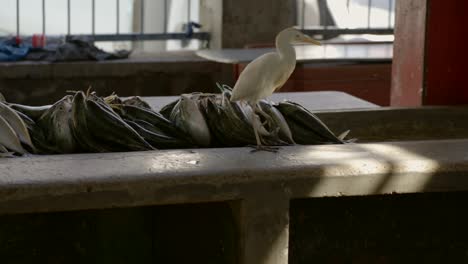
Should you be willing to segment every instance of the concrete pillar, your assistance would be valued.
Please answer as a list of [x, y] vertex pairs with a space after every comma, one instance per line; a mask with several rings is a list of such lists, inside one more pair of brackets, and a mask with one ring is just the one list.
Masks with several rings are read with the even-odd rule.
[[222, 48], [241, 48], [250, 43], [274, 43], [276, 34], [283, 29], [294, 25], [296, 12], [296, 0], [290, 0], [274, 1], [268, 0], [223, 0], [223, 7], [222, 36]]
[[[210, 32], [212, 36], [210, 43], [210, 48], [216, 49], [223, 48], [241, 48], [250, 43], [274, 43], [276, 34], [284, 28], [295, 25], [296, 17], [296, 0], [290, 0], [278, 1], [273, 3], [268, 0], [257, 0], [254, 5], [252, 1], [242, 0], [200, 0], [199, 16], [200, 22], [203, 26], [202, 30]], [[162, 2], [145, 1], [145, 32], [163, 32], [164, 29], [160, 21], [163, 14]], [[135, 48], [147, 51], [156, 51], [166, 49], [164, 42], [143, 42], [135, 44]], [[140, 29], [140, 10], [141, 0], [134, 1], [134, 31], [138, 32]]]
[[223, 11], [223, 1], [219, 0], [200, 0], [200, 22], [203, 26], [202, 31], [206, 31], [211, 33], [210, 48], [215, 49], [220, 49], [222, 46], [222, 33], [223, 17], [222, 19]]
[[424, 52], [426, 31], [427, 0], [411, 0], [407, 1], [397, 1], [396, 5], [395, 36], [392, 69], [391, 106], [399, 106], [403, 107], [416, 106], [421, 106], [423, 102], [424, 71], [425, 51]]
[[[182, 32], [183, 28], [183, 25], [190, 21], [198, 22], [200, 19], [200, 1], [198, 0], [185, 1], [175, 0], [170, 0], [170, 8], [167, 13], [168, 17], [168, 23], [167, 28], [168, 32]], [[200, 41], [196, 40], [167, 40], [166, 50], [196, 49], [200, 46]], [[190, 15], [187, 13], [190, 12]]]
[[239, 216], [241, 257], [240, 263], [245, 264], [288, 264], [289, 226], [289, 198], [282, 193], [262, 192], [263, 194], [240, 201]]
[[[164, 32], [164, 5], [163, 1], [144, 1], [144, 22], [144, 33], [160, 33]], [[134, 43], [134, 50], [138, 52], [154, 52], [161, 51], [166, 49], [166, 43], [163, 41], [138, 41]], [[142, 0], [134, 0], [133, 17], [133, 32], [141, 32], [141, 10]], [[169, 3], [170, 6], [170, 0]]]

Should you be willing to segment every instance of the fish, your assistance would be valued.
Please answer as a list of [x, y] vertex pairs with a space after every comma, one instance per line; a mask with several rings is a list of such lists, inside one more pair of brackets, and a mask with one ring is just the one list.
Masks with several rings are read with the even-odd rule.
[[75, 93], [73, 97], [72, 104], [72, 120], [71, 118], [72, 131], [74, 138], [76, 141], [78, 146], [79, 152], [95, 152], [99, 153], [104, 152], [112, 152], [112, 149], [108, 147], [102, 145], [99, 141], [95, 139], [88, 127], [87, 117], [86, 112], [88, 111], [86, 101], [86, 95], [81, 91]]
[[52, 107], [52, 105], [34, 106], [30, 106], [18, 104], [10, 103], [8, 105], [13, 109], [26, 115], [35, 121], [43, 115], [46, 111]]
[[37, 124], [36, 122], [26, 115], [21, 112], [17, 111], [16, 112], [21, 118], [24, 122], [27, 128], [28, 132], [35, 147], [36, 148], [27, 151], [31, 151], [35, 154], [49, 154], [60, 153], [56, 151], [55, 151], [53, 147], [47, 144], [43, 131]]
[[180, 96], [180, 100], [176, 107], [173, 110], [170, 119], [174, 124], [186, 133], [191, 136], [193, 140], [198, 146], [203, 147], [209, 147], [211, 140], [211, 133], [204, 116], [200, 110], [199, 106], [196, 100], [190, 95], [184, 94]]
[[73, 96], [67, 95], [55, 103], [38, 119], [37, 124], [46, 132], [44, 135], [46, 144], [53, 147], [58, 153], [74, 153], [77, 149], [77, 143], [73, 135], [71, 122], [72, 116], [72, 100]]
[[[252, 126], [255, 125], [260, 136], [267, 137], [273, 136], [267, 129], [261, 121], [260, 117], [257, 114], [253, 115], [253, 109], [250, 105], [246, 103], [236, 102], [231, 102], [230, 99], [231, 94], [230, 90], [225, 90], [222, 94], [222, 103], [221, 103], [230, 114], [230, 116], [235, 116], [240, 119], [246, 122]], [[253, 132], [253, 127], [252, 130]]]
[[32, 142], [26, 126], [26, 125], [23, 120], [17, 113], [17, 112], [4, 103], [0, 102], [0, 116], [2, 116], [9, 124], [16, 134], [19, 140], [23, 143], [27, 145], [32, 149], [34, 149], [34, 145]]
[[143, 100], [138, 96], [132, 96], [134, 97], [130, 97], [123, 100], [122, 102], [124, 105], [128, 105], [135, 106], [147, 109], [152, 109], [150, 105], [145, 101]]
[[0, 158], [12, 158], [16, 157], [13, 152], [8, 151], [4, 146], [0, 145]]
[[218, 104], [217, 99], [212, 97], [204, 98], [201, 105], [208, 124], [216, 143], [212, 144], [213, 145], [223, 147], [238, 147], [255, 144], [255, 138], [253, 129], [251, 125], [240, 118], [231, 111], [229, 107], [222, 107], [222, 104]]
[[300, 144], [326, 144], [328, 143], [339, 144], [347, 143], [336, 136], [318, 117], [299, 104], [289, 101], [280, 102], [276, 107], [285, 118], [292, 132], [294, 141]]
[[88, 130], [98, 141], [108, 145], [108, 147], [117, 151], [135, 151], [154, 150], [155, 148], [150, 144], [119, 116], [115, 113], [111, 112], [100, 104], [92, 100], [86, 100], [86, 119]]
[[151, 124], [161, 131], [166, 135], [182, 140], [186, 141], [190, 141], [190, 136], [182, 130], [173, 124], [170, 120], [166, 118], [161, 114], [152, 110], [129, 105], [122, 105], [117, 112], [123, 118], [127, 120], [135, 121], [142, 120]]
[[14, 130], [7, 121], [8, 120], [4, 119], [0, 114], [0, 144], [5, 147], [9, 150], [13, 151], [19, 154], [24, 154], [28, 152], [22, 147], [22, 146], [18, 137]]
[[0, 153], [0, 158], [14, 158], [16, 157], [13, 152], [7, 152], [3, 153]]
[[166, 135], [162, 130], [150, 123], [146, 121], [142, 120], [133, 119], [135, 120], [133, 120], [123, 119], [128, 123], [127, 121], [131, 121], [137, 124], [145, 129], [157, 134]]
[[[267, 141], [267, 144], [280, 145], [294, 144], [292, 139], [288, 138], [288, 130], [287, 125], [284, 120], [281, 119], [280, 113], [274, 112], [274, 110], [268, 111], [277, 116], [270, 118], [275, 118], [276, 123], [268, 125], [272, 126], [268, 129], [265, 127], [257, 113], [253, 115], [253, 108], [247, 103], [239, 101], [231, 102], [229, 100], [232, 94], [232, 88], [228, 85], [216, 83], [217, 87], [221, 91], [223, 100], [223, 106], [228, 106], [229, 101], [232, 109], [234, 109], [237, 116], [248, 123], [257, 127], [257, 131], [264, 141]], [[278, 133], [280, 132], [284, 140], [278, 138]], [[262, 110], [257, 107], [257, 111]], [[252, 119], [253, 116], [255, 119]], [[268, 113], [265, 114], [269, 115]]]
[[259, 103], [260, 108], [268, 115], [269, 115], [274, 123], [275, 126], [279, 128], [279, 137], [284, 141], [290, 144], [295, 144], [292, 134], [292, 133], [286, 120], [279, 110], [271, 104], [264, 100], [260, 100]]
[[73, 134], [83, 152], [107, 152], [126, 151], [149, 150], [155, 149], [149, 144], [143, 138], [104, 103], [102, 99], [95, 97], [92, 93], [85, 94], [82, 92], [77, 92], [73, 97], [72, 114]]
[[188, 142], [175, 138], [166, 135], [162, 133], [158, 133], [158, 132], [152, 129], [146, 129], [140, 122], [136, 122], [128, 120], [123, 120], [128, 124], [141, 136], [150, 144], [158, 149], [167, 149], [186, 148], [192, 146]]
[[225, 84], [221, 84], [217, 82], [216, 85], [218, 89], [219, 89], [221, 93], [229, 92], [230, 94], [231, 95], [233, 88]]
[[[220, 100], [214, 99], [209, 100], [208, 108], [208, 116], [211, 113], [210, 129], [216, 130], [218, 141], [222, 142], [223, 146], [236, 146], [255, 145], [256, 141], [253, 128], [254, 124], [256, 126], [262, 141], [266, 145], [287, 145], [287, 143], [279, 139], [277, 135], [277, 128], [273, 128], [269, 132], [257, 115], [252, 114], [253, 109], [247, 104], [241, 104], [237, 102], [230, 102], [230, 96], [231, 92], [227, 88], [222, 94]], [[256, 119], [251, 119], [254, 115]]]
[[171, 114], [175, 106], [179, 103], [180, 99], [178, 99], [168, 104], [161, 108], [162, 109], [158, 112], [162, 115], [167, 119], [170, 119]]
[[6, 148], [2, 145], [0, 145], [0, 152], [3, 153], [7, 153], [10, 152], [6, 149], [8, 148]]
[[109, 105], [118, 104], [122, 104], [122, 100], [114, 93], [112, 93], [112, 94], [103, 98], [104, 102]]

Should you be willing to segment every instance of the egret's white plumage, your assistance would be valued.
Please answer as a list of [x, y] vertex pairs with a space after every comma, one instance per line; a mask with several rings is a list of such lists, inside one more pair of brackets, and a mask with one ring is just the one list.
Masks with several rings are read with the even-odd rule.
[[[256, 110], [258, 101], [271, 95], [274, 91], [282, 86], [288, 79], [294, 70], [296, 63], [296, 55], [295, 50], [292, 45], [293, 42], [300, 42], [321, 45], [319, 42], [293, 28], [286, 28], [277, 35], [275, 43], [276, 45], [276, 52], [270, 52], [259, 57], [247, 65], [240, 75], [232, 91], [231, 101], [236, 101], [240, 100], [248, 102], [254, 109], [253, 116]], [[260, 139], [257, 132], [257, 125], [253, 124], [257, 145], [261, 145]], [[255, 116], [252, 120], [259, 120]]]
[[279, 33], [276, 38], [276, 52], [270, 52], [259, 57], [247, 65], [240, 75], [234, 87], [232, 94], [231, 101], [244, 100], [252, 103], [269, 96], [277, 89], [281, 87], [287, 80], [295, 69], [296, 63], [296, 55], [295, 50], [292, 45], [293, 42], [304, 42], [319, 45], [320, 43], [297, 30], [293, 28], [287, 28]]

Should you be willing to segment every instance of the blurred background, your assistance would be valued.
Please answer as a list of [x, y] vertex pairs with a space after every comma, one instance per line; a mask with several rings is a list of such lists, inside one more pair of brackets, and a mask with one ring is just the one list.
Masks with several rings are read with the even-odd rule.
[[[80, 34], [91, 35], [114, 35], [134, 33], [144, 34], [159, 33], [186, 33], [188, 23], [193, 22], [200, 23], [200, 0], [59, 0], [3, 0], [0, 12], [0, 34], [4, 36], [41, 34], [52, 35], [76, 35]], [[394, 26], [394, 18], [395, 0], [295, 0], [295, 25], [305, 30], [322, 33], [325, 38], [346, 41], [393, 41], [392, 30]], [[120, 49], [129, 49], [148, 52], [169, 50], [194, 49], [199, 49], [203, 47], [203, 43], [198, 40], [178, 40], [118, 41], [116, 37], [109, 36], [107, 41], [96, 42], [98, 46], [110, 51]], [[212, 10], [212, 12], [224, 12], [221, 10]], [[222, 32], [209, 32], [214, 35]], [[211, 36], [215, 38], [220, 36]]]
[[91, 86], [99, 92], [105, 94], [115, 92], [122, 96], [129, 95], [153, 96], [178, 94], [192, 91], [211, 92], [216, 91], [216, 82], [233, 86], [238, 76], [249, 62], [274, 47], [275, 36], [284, 28], [294, 26], [327, 44], [320, 47], [297, 46], [298, 62], [295, 72], [280, 91], [285, 92], [314, 91], [341, 91], [381, 106], [390, 105], [391, 68], [392, 64], [396, 0], [292, 0], [278, 1], [273, 4], [270, 0], [257, 0], [254, 6], [250, 0], [10, 0], [2, 0], [0, 11], [0, 37], [11, 38], [17, 36], [23, 39], [35, 35], [46, 35], [46, 43], [52, 43], [54, 39], [65, 39], [82, 36], [109, 53], [124, 50], [132, 51], [128, 59], [97, 63], [93, 61], [82, 61], [79, 66], [74, 62], [57, 64], [32, 62], [4, 65], [0, 80], [0, 91], [8, 96], [11, 101], [33, 104], [40, 104], [59, 99], [67, 89], [81, 90]]

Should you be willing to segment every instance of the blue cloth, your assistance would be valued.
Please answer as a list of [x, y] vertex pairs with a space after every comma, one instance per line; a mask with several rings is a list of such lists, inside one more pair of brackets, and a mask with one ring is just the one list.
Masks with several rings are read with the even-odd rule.
[[194, 22], [189, 22], [189, 23], [184, 25], [185, 29], [185, 33], [187, 37], [188, 38], [192, 37], [192, 36], [194, 32], [194, 28], [196, 28], [198, 29], [202, 27], [202, 25], [198, 23]]
[[94, 60], [98, 61], [103, 60], [121, 59], [128, 58], [130, 51], [118, 51], [114, 53], [108, 53], [96, 47], [91, 40], [72, 37], [68, 38], [64, 41], [59, 43], [51, 43], [43, 47], [32, 47], [30, 41], [26, 40], [18, 46], [17, 43], [16, 38], [12, 37], [13, 38], [0, 38], [0, 62], [10, 61], [11, 62], [23, 60], [38, 61], [48, 61], [52, 62], [65, 61], [71, 61]]
[[10, 38], [12, 39], [8, 39], [0, 41], [0, 61], [16, 61], [21, 60], [25, 58], [29, 52], [29, 47], [22, 46], [22, 45], [18, 46], [15, 42], [16, 42], [14, 38]]

